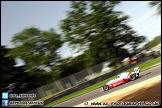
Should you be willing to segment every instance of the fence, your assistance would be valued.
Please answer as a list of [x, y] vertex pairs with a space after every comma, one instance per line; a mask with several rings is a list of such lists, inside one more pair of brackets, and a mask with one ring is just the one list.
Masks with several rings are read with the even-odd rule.
[[102, 71], [103, 65], [103, 63], [101, 63], [88, 69], [86, 69], [77, 73], [70, 75], [61, 79], [55, 81], [51, 83], [40, 87], [36, 89], [32, 90], [28, 92], [25, 93], [28, 94], [36, 94], [36, 98], [29, 98], [23, 99], [24, 98], [20, 99], [24, 101], [27, 100], [31, 100], [29, 101], [36, 100], [37, 100], [50, 95], [55, 93], [60, 92], [64, 90], [66, 90], [76, 86], [85, 82], [93, 79], [107, 73], [108, 72], [110, 72], [110, 70], [106, 71]]

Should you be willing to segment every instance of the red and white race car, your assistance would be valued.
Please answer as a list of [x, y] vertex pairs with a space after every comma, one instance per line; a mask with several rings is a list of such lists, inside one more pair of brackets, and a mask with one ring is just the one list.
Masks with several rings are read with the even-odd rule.
[[137, 66], [135, 69], [134, 67], [134, 72], [124, 72], [118, 75], [118, 78], [111, 80], [107, 83], [105, 83], [107, 84], [103, 86], [102, 89], [104, 91], [106, 91], [114, 87], [129, 81], [132, 81], [139, 77], [139, 74], [140, 70]]

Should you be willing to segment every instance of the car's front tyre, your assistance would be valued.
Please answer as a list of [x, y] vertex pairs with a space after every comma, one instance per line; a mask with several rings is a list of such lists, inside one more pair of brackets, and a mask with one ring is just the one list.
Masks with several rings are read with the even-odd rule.
[[110, 90], [109, 89], [108, 85], [104, 85], [103, 88], [104, 91]]

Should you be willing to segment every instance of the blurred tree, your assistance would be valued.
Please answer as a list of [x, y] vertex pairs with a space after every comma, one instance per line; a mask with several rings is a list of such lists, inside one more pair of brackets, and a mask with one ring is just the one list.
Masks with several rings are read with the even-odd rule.
[[157, 14], [160, 15], [161, 15], [161, 1], [150, 1], [149, 4], [150, 7], [157, 7]]
[[64, 77], [75, 73], [80, 71], [84, 70], [85, 60], [84, 61], [83, 55], [80, 55], [74, 58], [70, 57], [63, 60], [62, 61], [60, 65], [59, 64], [58, 68], [60, 72], [61, 77]]
[[47, 31], [42, 31], [35, 27], [29, 27], [31, 28], [26, 28], [13, 36], [12, 41], [15, 46], [10, 52], [11, 53], [13, 57], [18, 57], [23, 60], [24, 60], [28, 72], [30, 76], [46, 73], [47, 70], [51, 72], [53, 72], [53, 79], [57, 78], [57, 76], [58, 74], [53, 71], [55, 68], [55, 67], [60, 59], [59, 55], [56, 53], [58, 53], [57, 50], [61, 47], [62, 43], [61, 38], [60, 40], [60, 35], [56, 33], [53, 29], [51, 29]]
[[[73, 46], [74, 46], [74, 48], [78, 46], [79, 51], [83, 50], [88, 52], [86, 57], [91, 60], [91, 63], [88, 63], [94, 65], [99, 63], [103, 61], [108, 61], [115, 62], [116, 66], [121, 66], [120, 61], [126, 56], [122, 56], [122, 51], [126, 51], [125, 52], [127, 55], [128, 53], [127, 49], [122, 48], [127, 45], [131, 46], [134, 52], [135, 52], [137, 47], [140, 43], [144, 42], [146, 38], [144, 36], [140, 36], [134, 31], [133, 31], [131, 27], [126, 24], [128, 17], [121, 12], [113, 10], [115, 6], [119, 4], [121, 2], [117, 1], [72, 1], [71, 4], [71, 10], [67, 12], [67, 18], [61, 21], [60, 27], [65, 37], [65, 41], [70, 43], [69, 44]], [[108, 49], [101, 54], [106, 56], [105, 60], [96, 58], [96, 53], [102, 49], [104, 49], [102, 48]]]
[[25, 90], [28, 90], [24, 88], [26, 88], [26, 86], [22, 86], [28, 81], [24, 80], [27, 76], [27, 73], [25, 71], [25, 66], [19, 66], [17, 67], [15, 66], [16, 64], [14, 59], [16, 59], [10, 56], [12, 55], [8, 54], [9, 50], [12, 50], [9, 48], [4, 47], [6, 46], [1, 46], [1, 83], [2, 81], [1, 86], [1, 91], [5, 92], [7, 91], [16, 93], [25, 92]]
[[8, 56], [7, 53], [8, 53], [8, 49], [4, 46], [1, 46], [1, 83], [2, 81], [1, 86], [1, 91], [5, 91], [6, 90], [8, 85], [10, 84], [12, 79], [12, 75], [14, 72], [14, 65], [16, 65], [16, 64], [13, 58]]
[[160, 43], [161, 43], [161, 35], [160, 35], [158, 36], [157, 36], [152, 40], [146, 43], [141, 49], [147, 49], [148, 50], [157, 45]]

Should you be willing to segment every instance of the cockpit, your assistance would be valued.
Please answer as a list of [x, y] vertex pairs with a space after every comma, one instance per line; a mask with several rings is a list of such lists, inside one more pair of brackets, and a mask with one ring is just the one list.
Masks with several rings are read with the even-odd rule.
[[120, 78], [120, 74], [118, 74], [117, 78]]

